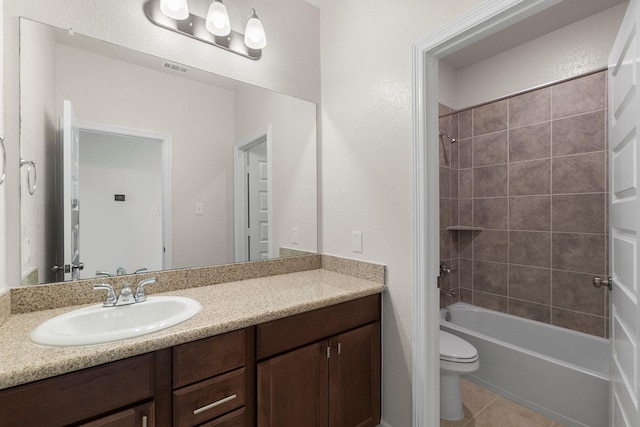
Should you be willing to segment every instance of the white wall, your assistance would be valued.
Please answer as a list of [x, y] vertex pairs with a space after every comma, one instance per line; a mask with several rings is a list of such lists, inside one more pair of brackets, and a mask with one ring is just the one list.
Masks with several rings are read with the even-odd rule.
[[457, 71], [450, 65], [443, 61], [439, 61], [438, 65], [439, 67], [438, 72], [439, 94], [439, 102], [451, 108], [457, 104], [458, 91], [457, 82]]
[[[149, 23], [141, 7], [147, 0], [93, 0], [89, 2], [82, 0], [4, 0], [3, 34], [5, 45], [3, 82], [6, 111], [6, 136], [10, 144], [8, 152], [9, 170], [9, 183], [3, 187], [7, 197], [6, 212], [6, 246], [13, 248], [20, 248], [20, 199], [17, 180], [19, 151], [19, 127], [18, 18], [22, 16], [62, 28], [70, 28], [77, 32], [181, 63], [317, 102], [320, 98], [319, 12], [313, 5], [297, 0], [237, 0], [227, 4], [234, 30], [241, 31], [250, 8], [255, 7], [267, 30], [268, 44], [260, 61], [252, 61], [217, 48], [165, 30]], [[6, 274], [9, 286], [17, 286], [20, 276], [20, 251], [14, 250], [7, 252]], [[189, 4], [193, 12], [205, 16], [210, 0], [191, 0]]]
[[[93, 132], [80, 131], [80, 225], [80, 250], [85, 269], [80, 273], [80, 277], [94, 277], [96, 271], [106, 271], [116, 276], [118, 267], [123, 267], [129, 274], [145, 266], [150, 271], [161, 270], [163, 258], [162, 187], [162, 141]], [[115, 201], [115, 194], [125, 195], [125, 201]]]
[[[270, 125], [272, 130], [272, 169], [273, 191], [272, 198], [273, 220], [273, 246], [276, 256], [280, 247], [316, 252], [318, 235], [316, 179], [317, 175], [316, 148], [316, 105], [310, 102], [290, 97], [284, 97], [267, 90], [245, 87], [236, 92], [236, 142], [241, 141]], [[292, 243], [292, 230], [295, 226], [299, 231], [299, 240], [297, 244]]]
[[[374, 0], [324, 1], [321, 6], [322, 107], [322, 134], [320, 151], [321, 237], [323, 253], [385, 263], [388, 268], [388, 291], [384, 294], [383, 331], [383, 417], [386, 423], [395, 427], [411, 426], [411, 377], [413, 302], [412, 170], [413, 166], [412, 122], [412, 47], [413, 43], [479, 3], [479, 0], [426, 2], [421, 0], [404, 0], [397, 2]], [[351, 234], [352, 230], [363, 231], [363, 254], [351, 252]]]
[[56, 143], [58, 126], [55, 99], [56, 56], [55, 41], [50, 27], [26, 23], [22, 33], [23, 48], [21, 54], [23, 81], [30, 82], [22, 87], [22, 140], [30, 142], [20, 145], [20, 155], [23, 159], [36, 162], [37, 177], [35, 194], [29, 194], [27, 178], [28, 168], [25, 166], [20, 169], [21, 214], [24, 219], [21, 223], [21, 241], [23, 249], [21, 271], [22, 279], [36, 268], [40, 282], [55, 281], [55, 276], [51, 271], [51, 267], [56, 264], [55, 254], [57, 218], [55, 212], [56, 182], [44, 177], [55, 175], [57, 154]]
[[456, 103], [447, 105], [456, 109], [472, 106], [536, 87], [607, 67], [609, 54], [627, 5], [624, 3], [609, 9], [521, 45], [480, 62], [458, 70], [456, 78], [457, 94]]

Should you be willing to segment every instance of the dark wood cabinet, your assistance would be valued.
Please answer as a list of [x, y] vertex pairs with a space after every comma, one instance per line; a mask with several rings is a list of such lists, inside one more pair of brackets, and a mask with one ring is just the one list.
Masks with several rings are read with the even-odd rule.
[[[380, 301], [378, 295], [342, 304], [276, 321], [271, 324], [257, 325], [258, 353], [266, 358], [259, 361], [257, 374], [258, 380], [258, 427], [292, 426], [374, 427], [380, 422]], [[299, 348], [305, 337], [317, 338], [324, 334], [333, 335]], [[268, 341], [272, 333], [278, 345]], [[283, 331], [291, 338], [288, 342]]]
[[[16, 387], [0, 392], [0, 426], [59, 427], [86, 422], [118, 412], [126, 411], [125, 417], [134, 417], [138, 412], [134, 409], [132, 413], [123, 408], [133, 408], [145, 401], [150, 402], [154, 396], [154, 379], [155, 363], [154, 352], [132, 358], [103, 365]], [[153, 419], [147, 415], [147, 427], [154, 427]], [[110, 425], [107, 423], [94, 425]]]
[[380, 417], [380, 322], [376, 322], [337, 336], [329, 340], [331, 348], [336, 354], [331, 356], [329, 363], [329, 425], [333, 427], [357, 427], [374, 426], [378, 424]]
[[328, 379], [327, 372], [328, 360], [326, 356], [326, 343], [316, 343], [307, 346], [264, 361], [258, 364], [258, 426], [325, 426], [327, 422], [327, 401]]
[[[232, 426], [239, 425], [243, 427], [253, 426], [254, 389], [255, 353], [253, 328], [244, 329], [173, 347], [173, 427], [188, 427], [199, 426], [205, 423], [211, 426]], [[232, 410], [236, 415], [230, 417], [216, 418], [228, 415]]]
[[150, 402], [145, 404], [130, 408], [93, 421], [88, 423], [81, 424], [79, 427], [151, 427], [155, 426], [154, 413], [154, 402]]
[[59, 427], [73, 426], [88, 427], [286, 427], [368, 427], [377, 425], [380, 419], [380, 295], [366, 297], [165, 349], [19, 386], [0, 391], [0, 426]]

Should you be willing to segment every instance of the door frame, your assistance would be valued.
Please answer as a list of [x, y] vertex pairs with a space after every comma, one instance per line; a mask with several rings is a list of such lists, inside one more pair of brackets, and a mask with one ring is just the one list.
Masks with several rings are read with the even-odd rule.
[[162, 228], [163, 256], [163, 270], [172, 269], [172, 144], [171, 135], [126, 127], [97, 123], [88, 122], [77, 120], [79, 132], [83, 131], [114, 135], [140, 138], [155, 141], [162, 144]]
[[558, 3], [563, 0], [488, 0], [413, 44], [413, 140], [414, 152], [413, 201], [414, 209], [413, 222], [414, 306], [412, 370], [412, 390], [413, 426], [439, 425], [439, 294], [436, 284], [439, 262], [439, 165], [438, 136], [438, 60], [487, 36]]
[[259, 144], [266, 143], [267, 161], [268, 217], [268, 258], [274, 258], [273, 247], [273, 185], [272, 162], [272, 127], [269, 125], [242, 139], [234, 145], [234, 218], [235, 262], [246, 262], [247, 247], [246, 218], [248, 206], [247, 201], [247, 182], [245, 170], [249, 150]]

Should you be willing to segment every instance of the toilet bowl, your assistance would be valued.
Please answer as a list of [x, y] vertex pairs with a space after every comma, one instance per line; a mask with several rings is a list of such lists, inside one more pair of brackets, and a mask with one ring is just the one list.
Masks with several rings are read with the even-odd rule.
[[470, 373], [478, 370], [479, 366], [478, 354], [475, 347], [461, 338], [445, 331], [440, 330], [440, 418], [448, 420], [459, 420], [463, 418], [464, 414], [462, 404], [460, 386], [460, 375]]

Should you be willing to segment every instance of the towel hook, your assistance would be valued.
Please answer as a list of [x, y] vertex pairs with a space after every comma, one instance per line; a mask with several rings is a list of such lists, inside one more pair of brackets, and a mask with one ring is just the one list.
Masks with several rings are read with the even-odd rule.
[[2, 151], [2, 174], [0, 177], [0, 184], [1, 186], [4, 182], [6, 177], [6, 149], [4, 141], [4, 137], [0, 136], [0, 147]]
[[[37, 177], [36, 164], [33, 160], [28, 161], [21, 158], [20, 161], [20, 167], [28, 165], [27, 172], [27, 178], [28, 190], [29, 194], [33, 196], [36, 190], [36, 181]], [[31, 181], [31, 172], [33, 169], [33, 184]]]

